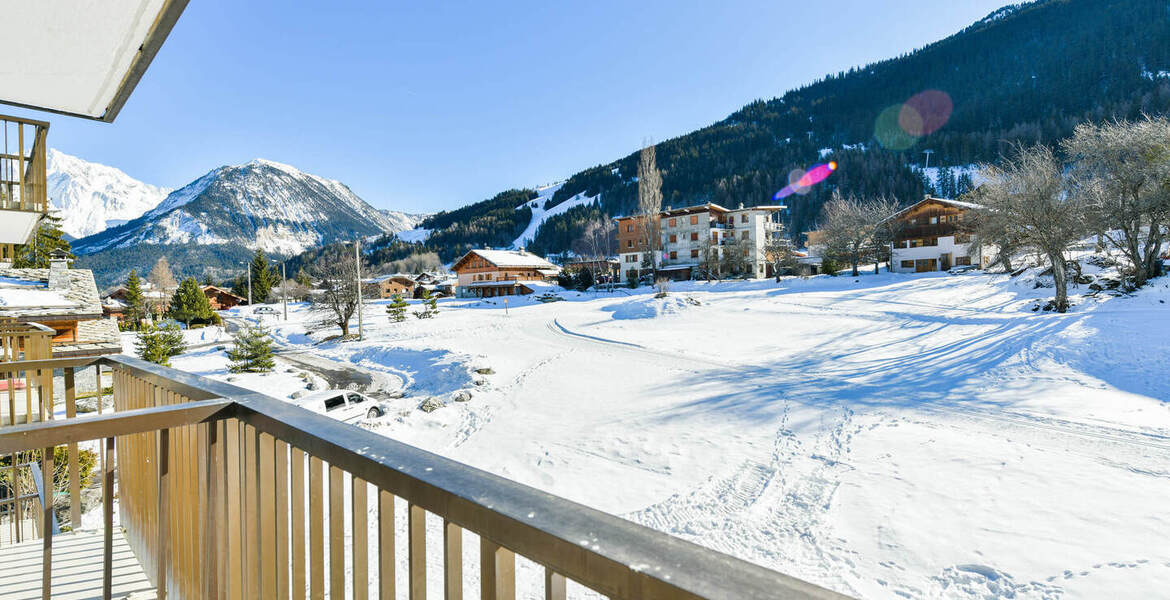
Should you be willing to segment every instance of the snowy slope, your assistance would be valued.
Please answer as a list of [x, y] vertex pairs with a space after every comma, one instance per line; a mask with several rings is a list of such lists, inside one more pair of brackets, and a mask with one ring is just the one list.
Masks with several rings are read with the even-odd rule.
[[418, 216], [376, 209], [366, 203], [342, 183], [306, 173], [288, 165], [257, 158], [248, 164], [217, 168], [166, 197], [158, 206], [125, 225], [79, 241], [74, 247], [81, 253], [90, 254], [109, 249], [128, 248], [142, 244], [233, 244], [285, 255], [300, 252], [310, 247], [352, 237], [397, 232], [417, 224]]
[[[1147, 598], [1163, 596], [1170, 574], [1165, 503], [1170, 486], [1170, 277], [1128, 297], [1092, 295], [1086, 285], [1072, 289], [1074, 310], [1062, 315], [1031, 310], [1052, 293], [1036, 272], [1020, 276], [923, 274], [675, 284], [663, 300], [649, 288], [609, 294], [563, 294], [568, 301], [546, 304], [514, 296], [508, 304], [442, 299], [439, 318], [399, 324], [370, 320], [364, 342], [315, 344], [327, 333], [305, 335], [308, 312], [298, 306], [288, 323], [273, 322], [278, 338], [321, 355], [382, 370], [408, 383], [390, 416], [366, 423], [375, 431], [715, 549], [863, 598]], [[423, 397], [446, 395], [469, 388], [474, 398], [427, 414], [415, 409]], [[542, 570], [518, 564], [518, 588], [539, 594]], [[471, 368], [487, 366], [496, 373], [480, 377]]]
[[580, 193], [547, 210], [543, 207], [562, 186], [564, 182], [537, 189], [538, 197], [518, 207], [527, 206], [532, 210], [532, 217], [529, 224], [512, 245], [513, 248], [522, 248], [529, 244], [535, 237], [541, 225], [549, 218], [564, 213], [575, 206], [588, 204], [599, 200], [600, 195], [590, 197]]
[[172, 190], [144, 183], [133, 178], [116, 168], [87, 161], [50, 148], [47, 154], [47, 183], [50, 202], [63, 218], [62, 229], [71, 236], [79, 238], [94, 234], [136, 218], [157, 205]]

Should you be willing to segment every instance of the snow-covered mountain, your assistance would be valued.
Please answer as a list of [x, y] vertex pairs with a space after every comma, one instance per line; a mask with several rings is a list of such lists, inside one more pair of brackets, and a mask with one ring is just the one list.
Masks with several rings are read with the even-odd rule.
[[310, 247], [353, 237], [392, 233], [414, 227], [418, 220], [417, 216], [390, 211], [381, 211], [367, 204], [342, 183], [303, 172], [291, 166], [258, 158], [246, 164], [220, 167], [168, 195], [160, 204], [132, 221], [78, 241], [74, 245], [75, 251], [84, 254], [149, 245], [229, 245], [284, 255], [301, 252]]
[[129, 176], [117, 168], [91, 162], [50, 148], [47, 154], [47, 179], [48, 195], [52, 206], [59, 210], [63, 219], [62, 228], [68, 235], [78, 238], [89, 236], [136, 218], [158, 205], [172, 190], [144, 183]]

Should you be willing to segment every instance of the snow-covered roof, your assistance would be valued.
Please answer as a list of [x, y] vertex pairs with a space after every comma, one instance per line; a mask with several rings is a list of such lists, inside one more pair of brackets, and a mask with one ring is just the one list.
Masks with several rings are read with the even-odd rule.
[[11, 2], [4, 5], [5, 31], [4, 87], [0, 94], [0, 102], [110, 122], [114, 119], [138, 83], [187, 3], [164, 0], [104, 0], [100, 2]]
[[896, 218], [909, 211], [925, 203], [931, 202], [935, 202], [960, 208], [981, 210], [987, 207], [979, 204], [943, 198], [927, 196], [922, 200], [904, 208], [885, 218], [882, 222]]
[[530, 267], [540, 269], [547, 269], [560, 270], [556, 266], [539, 256], [522, 250], [471, 250], [452, 266], [456, 268], [471, 255], [477, 255], [497, 267]]

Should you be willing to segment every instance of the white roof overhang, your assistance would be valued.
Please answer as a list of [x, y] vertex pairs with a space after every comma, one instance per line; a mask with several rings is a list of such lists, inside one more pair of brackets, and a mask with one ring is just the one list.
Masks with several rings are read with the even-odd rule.
[[114, 120], [146, 70], [187, 4], [187, 0], [80, 0], [72, 2], [32, 1], [7, 3], [3, 10], [6, 23], [3, 46], [4, 61], [0, 61], [0, 103], [108, 122]]

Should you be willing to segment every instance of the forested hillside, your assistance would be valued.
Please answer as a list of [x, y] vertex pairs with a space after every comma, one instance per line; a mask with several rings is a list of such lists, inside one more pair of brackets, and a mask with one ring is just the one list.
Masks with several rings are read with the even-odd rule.
[[[789, 172], [831, 159], [840, 166], [830, 179], [806, 195], [786, 197], [789, 230], [798, 234], [813, 227], [819, 210], [834, 189], [866, 196], [889, 195], [906, 203], [928, 191], [919, 170], [925, 149], [933, 150], [931, 165], [961, 165], [994, 160], [1013, 143], [1053, 142], [1068, 136], [1077, 122], [1165, 113], [1170, 107], [1170, 6], [1163, 0], [1043, 0], [1004, 8], [952, 36], [902, 56], [829, 75], [823, 79], [768, 101], [755, 101], [713, 125], [657, 144], [657, 160], [663, 176], [664, 205], [679, 206], [711, 201], [730, 206], [771, 203], [773, 194], [788, 183]], [[531, 246], [542, 253], [564, 251], [589, 219], [631, 213], [636, 203], [636, 152], [613, 162], [586, 169], [570, 177], [549, 202], [552, 206], [581, 192], [601, 195], [600, 207], [573, 209], [546, 221]], [[425, 244], [447, 260], [473, 245], [507, 245], [528, 220], [525, 209], [509, 212], [528, 198], [513, 190], [486, 201], [434, 216], [421, 226], [435, 230]], [[906, 127], [904, 105], [919, 109], [923, 122]]]

